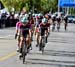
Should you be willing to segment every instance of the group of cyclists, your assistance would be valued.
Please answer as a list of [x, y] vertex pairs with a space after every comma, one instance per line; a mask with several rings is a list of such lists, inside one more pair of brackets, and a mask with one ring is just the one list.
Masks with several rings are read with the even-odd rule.
[[[23, 12], [25, 13], [21, 13], [19, 17], [19, 20], [16, 24], [16, 28], [15, 39], [16, 39], [18, 35], [18, 43], [17, 41], [18, 46], [18, 50], [16, 50], [20, 52], [20, 56], [22, 56], [22, 48], [24, 41], [25, 40], [26, 40], [27, 46], [27, 51], [28, 53], [31, 47], [32, 50], [32, 48], [33, 35], [35, 35], [36, 41], [36, 45], [34, 46], [39, 47], [37, 46], [41, 45], [41, 40], [42, 36], [44, 36], [45, 34], [46, 38], [46, 42], [47, 44], [47, 39], [50, 33], [51, 28], [50, 30], [51, 27], [49, 26], [53, 25], [52, 30], [54, 30], [55, 22], [56, 21], [54, 16], [53, 19], [50, 14], [47, 13], [43, 15], [42, 13], [34, 14], [33, 15], [30, 11], [29, 13]], [[57, 19], [58, 23], [58, 27], [61, 28], [59, 27], [60, 25], [60, 20], [61, 22], [60, 18]], [[40, 49], [39, 49], [40, 51], [42, 50]]]
[[52, 27], [52, 31], [56, 30], [55, 29], [56, 26], [58, 32], [59, 32], [62, 22], [64, 25], [64, 29], [66, 32], [68, 24], [68, 20], [67, 15], [60, 14], [60, 15], [55, 16], [54, 14], [52, 17], [52, 22], [53, 20]]

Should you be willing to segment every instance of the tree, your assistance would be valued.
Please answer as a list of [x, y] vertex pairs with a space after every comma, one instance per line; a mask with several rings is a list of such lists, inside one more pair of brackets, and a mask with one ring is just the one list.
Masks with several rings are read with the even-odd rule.
[[35, 10], [36, 9], [39, 13], [39, 11], [44, 12], [48, 12], [52, 9], [54, 11], [58, 10], [57, 9], [57, 5], [58, 1], [57, 3], [58, 0], [1, 0], [3, 3], [8, 9], [10, 11], [13, 6], [17, 12], [18, 11], [22, 10], [23, 6], [24, 7], [28, 10], [26, 11]]

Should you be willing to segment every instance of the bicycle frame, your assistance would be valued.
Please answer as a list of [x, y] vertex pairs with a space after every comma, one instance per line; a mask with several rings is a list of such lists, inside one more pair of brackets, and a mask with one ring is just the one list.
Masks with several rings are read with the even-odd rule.
[[42, 52], [42, 54], [43, 54], [46, 41], [46, 33], [43, 33], [45, 34], [41, 37], [41, 41], [40, 48]]

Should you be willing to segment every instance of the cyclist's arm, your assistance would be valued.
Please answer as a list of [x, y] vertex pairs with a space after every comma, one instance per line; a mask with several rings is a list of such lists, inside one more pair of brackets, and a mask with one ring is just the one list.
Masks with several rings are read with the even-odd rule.
[[16, 24], [16, 31], [15, 31], [17, 35], [18, 31], [18, 21]]
[[31, 24], [29, 24], [29, 35], [31, 38]]
[[16, 24], [15, 36], [15, 40], [17, 38], [18, 30], [18, 21]]

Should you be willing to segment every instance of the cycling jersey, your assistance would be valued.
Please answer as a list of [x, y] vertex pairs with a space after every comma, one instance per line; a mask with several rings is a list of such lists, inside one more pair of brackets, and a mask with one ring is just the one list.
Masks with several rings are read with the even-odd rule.
[[29, 23], [31, 26], [32, 29], [34, 25], [34, 22], [33, 17], [29, 22]]
[[22, 23], [21, 22], [17, 22], [16, 25], [16, 29], [20, 29], [20, 25], [22, 25]]
[[51, 24], [47, 23], [45, 25], [41, 23], [40, 26], [41, 35], [42, 37], [45, 33], [45, 30], [48, 30], [48, 28], [50, 25]]
[[25, 37], [29, 34], [29, 29], [31, 28], [31, 24], [27, 23], [29, 24], [24, 25], [26, 26], [22, 25], [20, 26], [21, 30], [21, 34], [24, 38]]
[[42, 17], [36, 16], [36, 27], [39, 27], [40, 22], [41, 24], [42, 18]]
[[49, 27], [50, 27], [50, 23], [47, 23], [46, 26]]
[[43, 28], [49, 27], [50, 25], [50, 23], [46, 23], [45, 25], [41, 23], [40, 22], [40, 27]]

